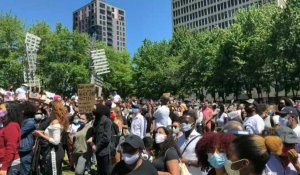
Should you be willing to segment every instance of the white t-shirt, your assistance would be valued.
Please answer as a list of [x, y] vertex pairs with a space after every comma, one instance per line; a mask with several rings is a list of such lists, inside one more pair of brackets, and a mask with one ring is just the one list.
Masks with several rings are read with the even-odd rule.
[[27, 100], [27, 91], [22, 88], [19, 88], [16, 90], [17, 100], [22, 101], [23, 100]]
[[217, 120], [218, 127], [224, 127], [225, 123], [225, 119], [226, 121], [228, 119], [228, 115], [225, 113], [224, 112], [221, 116], [217, 116], [216, 122]]
[[260, 116], [256, 114], [256, 115], [247, 118], [243, 125], [247, 132], [248, 130], [249, 134], [261, 134], [264, 129], [265, 129], [265, 125], [264, 121]]
[[[184, 158], [191, 161], [196, 160], [198, 160], [195, 149], [196, 145], [201, 138], [201, 135], [195, 130], [193, 130], [190, 135], [189, 138], [186, 139], [184, 134], [177, 139], [177, 145], [179, 148], [182, 155], [182, 158]], [[187, 166], [189, 167], [187, 167], [191, 175], [205, 175], [208, 173], [201, 171], [201, 167]], [[185, 149], [186, 146], [187, 146], [187, 148]], [[188, 146], [186, 145], [188, 144], [189, 144]], [[191, 142], [190, 144], [188, 143]], [[184, 148], [185, 150], [184, 152]]]
[[299, 140], [300, 136], [300, 126], [298, 125], [297, 124], [296, 128], [293, 129], [293, 130], [296, 134]]
[[[298, 140], [299, 143], [300, 143], [300, 127], [298, 124], [297, 127], [292, 130], [296, 133]], [[300, 152], [300, 144], [299, 144], [296, 144], [296, 149], [299, 154]]]
[[131, 125], [131, 134], [136, 135], [140, 137], [142, 140], [146, 135], [146, 128], [147, 128], [146, 124], [147, 124], [145, 119], [144, 118], [141, 114], [137, 114], [135, 117], [133, 117]]
[[172, 124], [172, 122], [170, 118], [170, 112], [169, 108], [165, 105], [163, 105], [157, 109], [154, 113], [154, 115], [153, 115], [155, 119], [156, 127], [155, 129], [162, 126], [167, 127], [167, 126], [171, 126]]

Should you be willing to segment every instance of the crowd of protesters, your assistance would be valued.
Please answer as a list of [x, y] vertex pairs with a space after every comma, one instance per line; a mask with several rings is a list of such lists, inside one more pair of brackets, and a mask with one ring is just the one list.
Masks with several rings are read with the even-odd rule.
[[76, 175], [91, 174], [93, 166], [96, 165], [97, 174], [102, 175], [181, 175], [234, 175], [238, 174], [247, 175], [292, 175], [300, 174], [300, 146], [299, 105], [287, 98], [281, 98], [277, 104], [260, 104], [251, 99], [237, 103], [213, 103], [206, 101], [197, 101], [191, 102], [173, 98], [168, 94], [163, 94], [160, 99], [156, 101], [134, 97], [123, 99], [115, 92], [107, 99], [97, 99], [94, 110], [87, 113], [80, 113], [78, 106], [78, 98], [74, 96], [70, 98], [56, 95], [49, 99], [46, 93], [36, 88], [29, 89], [26, 84], [15, 90], [11, 86], [5, 91], [1, 91], [0, 114], [0, 175], [27, 175], [31, 174], [44, 175], [62, 175], [62, 165], [66, 164]]

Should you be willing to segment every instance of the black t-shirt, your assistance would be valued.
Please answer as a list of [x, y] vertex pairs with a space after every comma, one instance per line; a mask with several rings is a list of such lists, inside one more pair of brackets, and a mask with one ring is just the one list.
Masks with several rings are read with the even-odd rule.
[[175, 148], [172, 147], [170, 148], [164, 153], [159, 154], [158, 156], [153, 162], [154, 167], [159, 171], [168, 172], [167, 166], [166, 162], [172, 160], [179, 160], [179, 157], [177, 152]]
[[136, 170], [132, 171], [128, 168], [124, 161], [123, 160], [116, 164], [112, 171], [111, 175], [158, 175], [158, 173], [154, 166], [148, 161], [144, 160], [143, 161], [141, 165]]

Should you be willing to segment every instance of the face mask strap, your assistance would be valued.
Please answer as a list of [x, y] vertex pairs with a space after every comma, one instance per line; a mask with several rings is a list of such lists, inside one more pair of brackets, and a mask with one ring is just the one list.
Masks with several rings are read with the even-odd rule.
[[[242, 159], [238, 160], [234, 162], [231, 163], [231, 167], [233, 166], [233, 164], [243, 161], [247, 161], [247, 159]], [[237, 170], [235, 171], [238, 171], [242, 169], [243, 168], [245, 167], [242, 167]], [[233, 168], [231, 168], [231, 169], [232, 169]]]

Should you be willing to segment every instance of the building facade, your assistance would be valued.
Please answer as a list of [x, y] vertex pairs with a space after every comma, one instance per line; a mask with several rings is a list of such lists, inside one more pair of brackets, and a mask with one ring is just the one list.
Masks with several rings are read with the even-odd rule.
[[190, 30], [198, 30], [202, 31], [207, 29], [210, 30], [215, 27], [225, 28], [231, 25], [234, 21], [234, 16], [237, 11], [242, 8], [247, 8], [251, 6], [260, 6], [267, 3], [276, 3], [279, 7], [284, 7], [285, 3], [285, 0], [172, 0], [172, 15], [173, 31], [175, 31], [177, 27], [181, 27], [181, 26], [185, 27]]
[[73, 31], [78, 30], [76, 31], [88, 33], [91, 36], [95, 37], [97, 40], [101, 40], [109, 46], [113, 47], [120, 51], [126, 50], [126, 29], [125, 10], [119, 8], [108, 4], [102, 0], [92, 0], [90, 3], [73, 12]]

